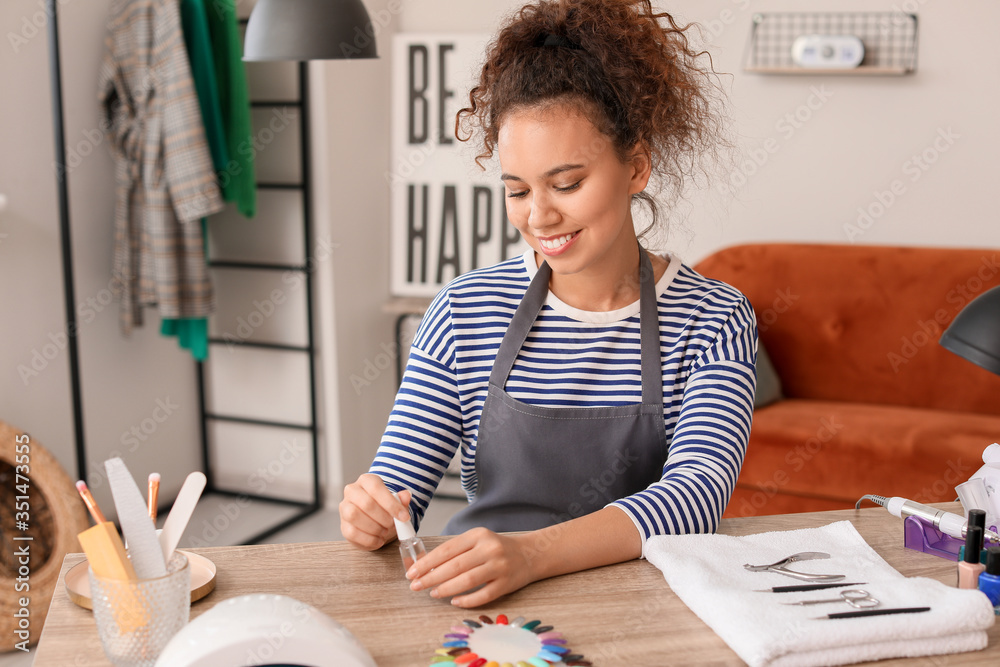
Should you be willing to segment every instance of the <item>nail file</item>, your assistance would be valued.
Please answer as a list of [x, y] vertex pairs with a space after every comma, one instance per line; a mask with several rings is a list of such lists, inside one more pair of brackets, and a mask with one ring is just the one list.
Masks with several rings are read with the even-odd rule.
[[192, 472], [186, 479], [171, 508], [159, 537], [159, 544], [164, 561], [168, 562], [186, 528], [208, 479], [202, 472]]
[[155, 527], [149, 518], [146, 503], [136, 483], [122, 459], [117, 457], [105, 461], [105, 467], [123, 534], [129, 546], [129, 555], [137, 577], [143, 579], [166, 576], [165, 562], [156, 537]]
[[[79, 541], [87, 557], [90, 568], [96, 576], [106, 579], [134, 580], [138, 577], [127, 555], [123, 544], [114, 525], [108, 521], [91, 527], [78, 534]], [[133, 632], [147, 623], [147, 613], [137, 597], [124, 588], [121, 596], [111, 607], [112, 613], [122, 632]]]
[[103, 578], [123, 580], [130, 579], [136, 579], [136, 574], [132, 565], [128, 558], [123, 544], [114, 525], [110, 522], [103, 522], [87, 529], [78, 534], [79, 541], [86, 555], [90, 567], [96, 575]]

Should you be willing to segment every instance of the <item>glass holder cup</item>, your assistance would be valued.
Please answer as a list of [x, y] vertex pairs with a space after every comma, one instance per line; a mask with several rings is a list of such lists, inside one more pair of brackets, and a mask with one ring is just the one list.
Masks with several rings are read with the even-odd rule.
[[98, 577], [88, 568], [93, 610], [101, 643], [107, 658], [116, 667], [153, 667], [161, 651], [175, 634], [188, 623], [190, 607], [190, 569], [186, 555], [176, 550], [169, 561], [166, 576], [141, 580], [119, 580]]

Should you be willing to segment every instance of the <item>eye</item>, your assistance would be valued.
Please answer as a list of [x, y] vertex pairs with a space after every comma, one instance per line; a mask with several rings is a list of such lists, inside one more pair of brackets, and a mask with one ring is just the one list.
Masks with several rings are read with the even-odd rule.
[[575, 190], [580, 187], [582, 181], [578, 181], [572, 185], [561, 187], [558, 186], [554, 188], [560, 192], [570, 192]]
[[517, 199], [525, 197], [527, 193], [526, 189], [525, 191], [515, 192], [509, 192], [506, 196], [509, 198]]

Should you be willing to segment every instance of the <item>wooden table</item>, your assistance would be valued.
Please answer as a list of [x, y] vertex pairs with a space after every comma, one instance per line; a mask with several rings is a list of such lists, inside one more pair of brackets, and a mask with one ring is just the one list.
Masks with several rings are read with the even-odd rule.
[[[643, 559], [541, 581], [477, 610], [464, 610], [409, 590], [395, 544], [372, 554], [355, 549], [345, 542], [316, 543], [191, 549], [213, 560], [218, 567], [217, 590], [191, 608], [192, 619], [224, 599], [250, 593], [284, 594], [311, 604], [346, 626], [372, 653], [378, 665], [386, 667], [424, 666], [441, 643], [444, 632], [463, 619], [502, 613], [537, 618], [565, 633], [571, 648], [599, 666], [739, 665], [744, 663], [672, 593], [658, 569]], [[719, 533], [735, 535], [821, 526], [836, 520], [851, 520], [862, 536], [886, 561], [906, 576], [925, 576], [955, 585], [955, 563], [903, 548], [902, 522], [880, 508], [723, 520]], [[33, 667], [106, 666], [92, 614], [71, 603], [61, 582], [55, 591]], [[1000, 664], [1000, 623], [989, 630], [990, 646], [984, 651], [908, 660], [879, 661], [877, 665], [973, 665]], [[83, 559], [81, 554], [70, 554], [64, 560], [60, 583], [68, 569]], [[439, 543], [442, 538], [426, 538], [428, 548]], [[960, 512], [959, 505], [939, 505]]]

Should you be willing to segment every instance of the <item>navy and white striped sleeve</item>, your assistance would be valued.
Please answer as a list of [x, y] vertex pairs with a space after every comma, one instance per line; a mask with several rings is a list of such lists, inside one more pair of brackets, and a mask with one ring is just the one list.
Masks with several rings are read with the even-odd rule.
[[369, 471], [379, 476], [392, 491], [408, 489], [412, 492], [411, 513], [417, 528], [444, 473], [461, 442], [463, 424], [458, 381], [455, 371], [451, 316], [448, 294], [444, 290], [435, 300], [423, 318], [416, 334], [399, 390], [378, 450]]
[[752, 307], [745, 297], [741, 297], [711, 344], [699, 355], [687, 380], [676, 425], [661, 479], [642, 491], [612, 503], [627, 513], [645, 540], [654, 535], [714, 532], [733, 491], [746, 451], [751, 427], [756, 380], [755, 363], [757, 343], [757, 327]]

